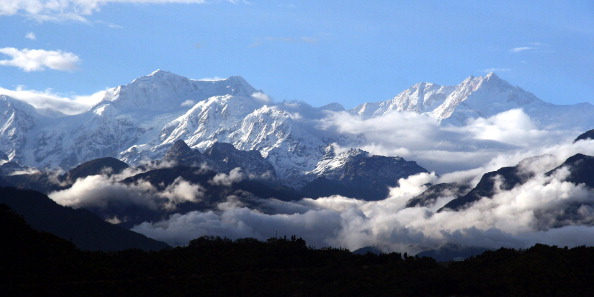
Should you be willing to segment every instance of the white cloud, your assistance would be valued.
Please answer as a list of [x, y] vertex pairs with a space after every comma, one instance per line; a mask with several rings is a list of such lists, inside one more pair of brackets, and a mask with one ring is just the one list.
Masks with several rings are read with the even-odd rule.
[[272, 98], [271, 98], [266, 94], [262, 92], [254, 92], [251, 96], [255, 99], [260, 101], [265, 104], [269, 104], [272, 103]]
[[227, 79], [222, 77], [216, 76], [212, 77], [209, 77], [198, 79], [198, 81], [219, 81]]
[[32, 32], [28, 32], [25, 36], [26, 39], [32, 40], [36, 40], [36, 35]]
[[510, 49], [510, 51], [515, 53], [520, 52], [532, 50], [536, 49], [534, 47], [524, 46], [521, 47], [517, 47]]
[[337, 232], [341, 227], [341, 218], [339, 213], [328, 210], [310, 210], [304, 213], [298, 213], [289, 215], [281, 214], [271, 215], [262, 213], [246, 208], [235, 208], [218, 213], [210, 211], [204, 212], [195, 211], [185, 214], [175, 214], [166, 220], [154, 223], [146, 222], [136, 226], [132, 230], [154, 238], [159, 238], [175, 245], [185, 245], [190, 240], [203, 235], [214, 235], [225, 236], [233, 239], [245, 237], [264, 239], [277, 235], [293, 235], [308, 234], [307, 239], [308, 243], [317, 246], [330, 246], [327, 235]]
[[[365, 139], [361, 148], [376, 155], [399, 156], [416, 161], [422, 166], [439, 174], [487, 166], [494, 158], [500, 161], [495, 165], [509, 166], [520, 161], [517, 156], [529, 157], [524, 152], [529, 152], [536, 148], [545, 148], [560, 142], [570, 142], [580, 131], [559, 130], [542, 128], [536, 123], [521, 109], [514, 109], [486, 118], [471, 119], [464, 126], [453, 126], [441, 124], [435, 119], [425, 115], [411, 112], [392, 112], [385, 115], [367, 119], [345, 112], [333, 112], [319, 122], [319, 128]], [[509, 164], [502, 164], [501, 160], [508, 160]]]
[[195, 104], [194, 100], [192, 100], [188, 99], [181, 103], [181, 106], [184, 107], [190, 107], [195, 105]]
[[72, 71], [77, 69], [81, 59], [73, 53], [60, 51], [51, 51], [40, 49], [19, 49], [7, 47], [8, 48], [0, 48], [0, 54], [8, 55], [12, 59], [4, 60], [0, 60], [0, 66], [12, 66], [17, 67], [27, 72], [36, 71], [40, 71], [48, 69], [63, 71]]
[[548, 47], [548, 45], [540, 42], [533, 42], [531, 43], [528, 44], [530, 45], [524, 46], [515, 47], [509, 50], [511, 51], [509, 52], [516, 53], [528, 51], [534, 51], [543, 49]]
[[[86, 17], [100, 10], [101, 6], [114, 3], [136, 3], [159, 4], [174, 3], [197, 4], [203, 4], [209, 2], [205, 0], [63, 0], [57, 1], [35, 0], [0, 0], [0, 16], [5, 15], [12, 15], [21, 14], [39, 21], [57, 21], [70, 20], [83, 22], [87, 21]], [[224, 2], [236, 4], [245, 2], [234, 0], [228, 0]]]
[[91, 95], [85, 96], [79, 96], [65, 97], [54, 93], [50, 90], [43, 91], [27, 90], [22, 86], [14, 90], [7, 89], [0, 87], [0, 94], [9, 96], [32, 105], [37, 108], [55, 110], [67, 114], [77, 114], [86, 111], [91, 107], [102, 100], [105, 94], [105, 91], [100, 91]]
[[59, 204], [76, 208], [83, 208], [87, 207], [105, 209], [110, 207], [121, 208], [132, 205], [155, 210], [156, 209], [174, 210], [178, 204], [186, 202], [197, 202], [205, 196], [205, 189], [201, 185], [193, 184], [180, 177], [176, 178], [174, 182], [161, 191], [149, 182], [141, 180], [128, 184], [119, 181], [138, 172], [131, 170], [126, 170], [120, 174], [111, 176], [101, 175], [94, 175], [76, 180], [70, 188], [49, 193], [48, 196]]
[[129, 185], [115, 182], [112, 178], [100, 175], [94, 175], [77, 180], [72, 187], [67, 189], [50, 193], [48, 196], [59, 204], [76, 208], [87, 207], [106, 208], [114, 205], [137, 205], [152, 209], [156, 209], [158, 205], [151, 194], [157, 191], [149, 182], [139, 182]]
[[483, 72], [487, 73], [491, 73], [495, 72], [499, 73], [504, 72], [508, 72], [512, 70], [509, 68], [499, 68], [495, 67], [493, 68], [488, 68], [483, 70]]
[[177, 204], [187, 202], [197, 202], [204, 197], [206, 190], [201, 185], [193, 184], [187, 181], [180, 177], [177, 177], [171, 185], [168, 186], [165, 190], [158, 194], [161, 197], [167, 198], [169, 201], [165, 204], [165, 208], [170, 209], [175, 209]]
[[237, 167], [237, 168], [232, 169], [229, 174], [221, 173], [216, 174], [209, 182], [214, 185], [226, 186], [230, 186], [234, 183], [240, 182], [240, 181], [244, 179], [244, 175], [241, 169], [242, 168]]
[[[542, 143], [542, 138], [547, 137], [550, 132], [545, 130], [539, 130], [536, 125], [529, 116], [520, 109], [513, 109], [495, 115], [488, 118], [483, 118], [471, 119], [462, 130], [472, 134], [475, 139], [490, 140], [521, 146], [525, 146]], [[530, 143], [533, 141], [537, 143]]]

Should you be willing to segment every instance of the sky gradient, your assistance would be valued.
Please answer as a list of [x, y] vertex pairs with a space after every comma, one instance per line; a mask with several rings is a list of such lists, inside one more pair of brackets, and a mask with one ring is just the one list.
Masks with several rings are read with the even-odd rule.
[[317, 106], [337, 101], [349, 109], [363, 102], [387, 100], [417, 82], [431, 82], [447, 85], [457, 84], [470, 75], [479, 76], [494, 71], [502, 78], [531, 92], [543, 100], [558, 104], [594, 102], [594, 2], [588, 1], [257, 1], [145, 0], [69, 0], [58, 3], [36, 0], [0, 0], [0, 91], [25, 92], [49, 95], [75, 100], [95, 100], [85, 96], [122, 84], [160, 69], [197, 79], [239, 75], [277, 101], [298, 100]]

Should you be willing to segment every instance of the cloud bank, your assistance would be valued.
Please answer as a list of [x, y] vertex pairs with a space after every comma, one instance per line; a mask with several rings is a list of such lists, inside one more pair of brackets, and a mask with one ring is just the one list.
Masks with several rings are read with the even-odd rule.
[[[587, 187], [563, 181], [568, 171], [561, 170], [554, 175], [546, 176], [542, 172], [526, 183], [508, 191], [500, 191], [492, 199], [484, 198], [469, 208], [458, 212], [449, 211], [437, 212], [431, 206], [404, 208], [406, 201], [425, 190], [429, 181], [438, 181], [434, 174], [423, 173], [400, 181], [400, 187], [392, 189], [390, 196], [383, 200], [370, 202], [339, 196], [302, 200], [294, 202], [274, 201], [278, 213], [267, 213], [239, 206], [218, 211], [194, 212], [173, 215], [166, 220], [151, 223], [146, 222], [136, 226], [132, 230], [175, 245], [184, 245], [190, 240], [202, 235], [215, 235], [233, 238], [252, 237], [262, 239], [279, 235], [301, 235], [309, 244], [319, 247], [327, 246], [344, 247], [352, 250], [367, 246], [375, 246], [387, 251], [403, 251], [414, 253], [429, 249], [435, 249], [447, 244], [455, 244], [462, 247], [498, 248], [502, 246], [524, 248], [539, 242], [563, 246], [594, 245], [594, 238], [586, 235], [594, 233], [591, 218], [594, 213], [594, 192]], [[568, 212], [572, 205], [577, 206], [572, 213]], [[453, 197], [442, 197], [447, 200]]]
[[422, 166], [441, 174], [481, 167], [500, 156], [504, 159], [509, 155], [519, 154], [523, 157], [512, 158], [504, 162], [489, 165], [486, 169], [495, 170], [500, 167], [514, 165], [524, 157], [528, 157], [532, 149], [538, 147], [547, 147], [562, 142], [569, 142], [582, 131], [545, 129], [540, 127], [521, 109], [513, 109], [490, 117], [471, 119], [463, 126], [446, 125], [426, 115], [412, 112], [392, 112], [382, 116], [367, 119], [345, 112], [332, 112], [318, 124], [320, 129], [329, 130], [345, 135], [365, 139], [360, 148], [378, 155], [399, 156], [416, 161]]

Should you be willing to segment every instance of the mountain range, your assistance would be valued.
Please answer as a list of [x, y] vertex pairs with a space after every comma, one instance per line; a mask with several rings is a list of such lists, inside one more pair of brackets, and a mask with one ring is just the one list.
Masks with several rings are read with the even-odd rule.
[[[350, 202], [363, 208], [352, 213], [367, 216], [366, 202], [393, 201], [392, 189], [411, 187], [408, 177], [435, 178], [431, 162], [421, 165], [390, 153], [374, 154], [362, 148], [374, 148], [374, 140], [364, 133], [351, 133], [328, 124], [331, 119], [361, 121], [389, 121], [394, 114], [412, 114], [437, 124], [432, 127], [449, 133], [479, 119], [487, 119], [508, 111], [521, 109], [533, 123], [530, 133], [552, 129], [586, 131], [594, 122], [594, 106], [588, 103], [572, 105], [556, 105], [545, 102], [491, 73], [483, 77], [470, 77], [456, 86], [442, 86], [430, 83], [417, 84], [386, 101], [366, 103], [349, 110], [336, 103], [316, 108], [302, 102], [275, 102], [238, 76], [213, 81], [193, 80], [161, 70], [106, 91], [102, 100], [87, 111], [76, 115], [66, 115], [54, 110], [39, 109], [11, 97], [0, 95], [0, 185], [38, 191], [67, 206], [84, 209], [85, 213], [128, 229], [197, 214], [216, 216], [229, 210], [253, 211], [262, 216], [286, 216], [310, 213], [336, 197], [355, 198]], [[592, 156], [579, 153], [554, 163], [548, 155], [533, 156], [513, 165], [478, 174], [476, 181], [428, 183], [425, 190], [402, 203], [404, 208], [427, 209], [423, 216], [430, 218], [433, 213], [462, 212], [476, 205], [497, 199], [501, 193], [558, 182], [571, 184], [588, 193], [594, 192]], [[559, 204], [559, 212], [535, 208], [537, 230], [578, 224], [594, 224], [588, 217], [594, 205], [589, 198], [579, 197]], [[469, 152], [479, 145], [495, 150], [511, 145], [490, 140], [468, 144]], [[579, 146], [593, 138], [591, 130], [575, 138], [574, 144]], [[28, 209], [44, 208], [45, 199], [37, 198]], [[11, 196], [37, 193], [4, 188]], [[116, 238], [120, 231], [106, 230], [100, 234]], [[164, 246], [148, 242], [149, 250]], [[414, 122], [407, 135], [416, 135]], [[209, 223], [223, 224], [209, 216]], [[397, 138], [388, 131], [383, 137]], [[95, 249], [111, 249], [96, 244]]]
[[588, 103], [572, 105], [554, 105], [538, 99], [534, 95], [504, 81], [493, 73], [480, 77], [469, 77], [457, 86], [444, 86], [428, 83], [417, 84], [386, 101], [366, 103], [347, 111], [337, 103], [315, 108], [303, 102], [273, 102], [262, 92], [255, 89], [239, 76], [215, 81], [192, 80], [160, 69], [149, 75], [136, 79], [128, 84], [108, 89], [102, 100], [86, 112], [75, 115], [66, 115], [39, 109], [8, 96], [0, 95], [0, 149], [9, 159], [23, 165], [39, 168], [61, 168], [67, 170], [83, 162], [104, 157], [114, 157], [134, 166], [144, 161], [160, 159], [176, 141], [183, 140], [193, 149], [204, 150], [216, 142], [229, 143], [239, 150], [257, 151], [272, 164], [279, 179], [288, 183], [299, 181], [317, 168], [330, 145], [337, 144], [343, 147], [359, 147], [368, 143], [364, 136], [355, 136], [323, 127], [321, 121], [333, 113], [344, 112], [364, 118], [375, 118], [397, 110], [423, 114], [447, 124], [459, 125], [472, 118], [492, 116], [500, 112], [521, 107], [532, 119], [543, 127], [560, 125], [587, 130], [594, 120], [594, 106]]

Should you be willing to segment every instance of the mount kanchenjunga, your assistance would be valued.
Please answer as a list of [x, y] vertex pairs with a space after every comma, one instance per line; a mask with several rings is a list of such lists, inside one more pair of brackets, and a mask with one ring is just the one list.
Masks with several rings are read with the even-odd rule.
[[[0, 151], [6, 153], [10, 160], [26, 166], [69, 169], [82, 162], [105, 157], [115, 157], [132, 165], [148, 160], [162, 159], [176, 141], [183, 140], [189, 147], [203, 151], [218, 142], [232, 144], [236, 149], [244, 151], [256, 150], [273, 166], [279, 179], [284, 182], [292, 182], [296, 186], [303, 186], [307, 179], [303, 179], [318, 166], [330, 144], [335, 143], [342, 147], [359, 147], [366, 144], [365, 138], [325, 129], [321, 123], [331, 112], [345, 112], [344, 108], [337, 103], [317, 108], [298, 102], [272, 103], [266, 95], [252, 87], [241, 76], [213, 81], [195, 80], [159, 70], [124, 85], [107, 90], [102, 101], [86, 112], [75, 115], [65, 115], [36, 109], [28, 104], [0, 94]], [[470, 77], [459, 85], [447, 87], [428, 83], [418, 84], [388, 101], [364, 104], [346, 112], [360, 115], [364, 118], [377, 117], [393, 111], [410, 111], [426, 114], [443, 121], [462, 123], [473, 117], [486, 117], [514, 108], [521, 108], [541, 124], [555, 123], [576, 128], [588, 128], [594, 120], [594, 107], [587, 103], [569, 106], [560, 106], [546, 103], [517, 87], [513, 87], [493, 74], [482, 77]]]
[[97, 158], [109, 156], [121, 158], [124, 151], [137, 146], [146, 147], [149, 142], [154, 146], [158, 144], [163, 126], [182, 115], [195, 104], [213, 96], [236, 96], [249, 97], [257, 91], [238, 76], [216, 81], [191, 80], [168, 72], [158, 70], [147, 76], [139, 78], [126, 85], [119, 86], [106, 91], [103, 100], [84, 113], [70, 116], [46, 116], [28, 104], [6, 96], [1, 96], [0, 101], [2, 113], [0, 136], [0, 149], [13, 160], [23, 164], [38, 167], [56, 167], [69, 168], [82, 162]]
[[395, 111], [407, 111], [425, 114], [443, 122], [456, 125], [465, 124], [468, 119], [481, 117], [486, 118], [508, 110], [520, 108], [537, 123], [546, 126], [551, 125], [567, 127], [575, 127], [588, 128], [594, 121], [594, 106], [587, 103], [571, 105], [557, 105], [545, 102], [528, 92], [501, 79], [494, 72], [482, 77], [469, 77], [456, 86], [443, 86], [431, 83], [419, 83], [402, 92], [392, 99], [383, 102], [365, 103], [354, 108], [351, 113], [359, 115], [365, 118], [371, 118]]

